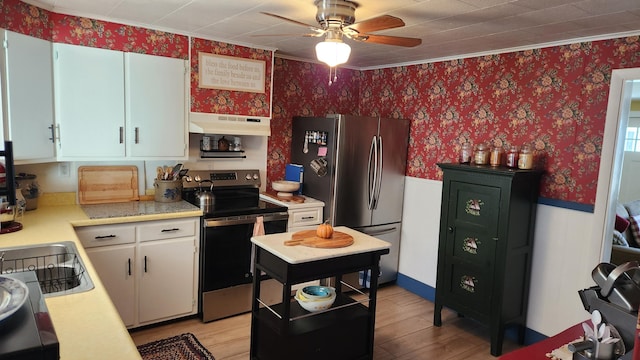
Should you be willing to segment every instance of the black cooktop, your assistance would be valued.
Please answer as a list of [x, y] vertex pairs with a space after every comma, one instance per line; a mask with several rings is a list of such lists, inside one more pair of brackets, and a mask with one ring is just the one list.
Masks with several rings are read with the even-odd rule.
[[[240, 192], [227, 189], [214, 189], [214, 206], [212, 211], [204, 214], [204, 218], [208, 219], [213, 218], [273, 213], [289, 211], [287, 207], [264, 201], [259, 199], [259, 189], [244, 189]], [[182, 198], [195, 206], [200, 206], [196, 194], [197, 190], [191, 189], [189, 190], [183, 190]]]

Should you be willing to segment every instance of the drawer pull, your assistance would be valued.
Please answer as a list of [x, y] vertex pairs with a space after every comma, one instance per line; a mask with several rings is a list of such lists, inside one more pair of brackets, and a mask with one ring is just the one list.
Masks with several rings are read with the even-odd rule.
[[304, 220], [308, 220], [313, 219], [316, 217], [314, 216], [304, 216], [300, 219]]
[[472, 255], [476, 255], [478, 254], [478, 250], [481, 244], [480, 240], [476, 238], [468, 237], [463, 240], [462, 249], [463, 251], [468, 253]]
[[116, 238], [117, 236], [112, 234], [112, 235], [96, 236], [95, 239], [98, 240], [105, 239]]
[[460, 287], [464, 290], [469, 291], [467, 292], [473, 293], [476, 291], [475, 287], [476, 287], [478, 280], [474, 276], [468, 275], [463, 275], [461, 278], [460, 283]]
[[167, 232], [173, 232], [178, 231], [181, 229], [179, 228], [173, 228], [169, 229], [164, 229], [160, 231], [164, 233]]

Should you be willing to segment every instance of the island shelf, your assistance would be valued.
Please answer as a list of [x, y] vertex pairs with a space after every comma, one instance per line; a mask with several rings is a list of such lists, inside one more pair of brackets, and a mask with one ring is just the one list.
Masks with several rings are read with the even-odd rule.
[[[300, 357], [307, 359], [373, 359], [373, 348], [377, 286], [377, 276], [372, 276], [368, 295], [342, 282], [342, 275], [358, 271], [369, 271], [373, 274], [379, 274], [379, 262], [382, 255], [389, 253], [389, 243], [341, 226], [340, 230], [354, 236], [354, 246], [336, 249], [316, 249], [299, 246], [283, 246], [284, 240], [290, 239], [290, 233], [259, 236], [251, 239], [255, 246], [254, 273], [260, 272], [282, 284], [282, 297], [277, 304], [268, 304], [260, 298], [260, 280], [254, 276], [254, 289], [251, 330], [251, 360], [286, 359]], [[313, 313], [304, 310], [292, 297], [291, 289], [293, 285], [313, 280], [323, 280], [335, 276], [336, 300], [329, 309]]]

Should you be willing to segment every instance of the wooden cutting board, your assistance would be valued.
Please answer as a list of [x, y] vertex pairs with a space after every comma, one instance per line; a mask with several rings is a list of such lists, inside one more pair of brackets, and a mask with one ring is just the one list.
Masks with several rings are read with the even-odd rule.
[[78, 168], [78, 182], [79, 204], [97, 204], [135, 201], [139, 200], [138, 183], [138, 171], [136, 166], [82, 166]]
[[289, 246], [300, 245], [317, 248], [338, 248], [350, 246], [355, 242], [352, 236], [338, 231], [334, 231], [332, 238], [327, 239], [316, 237], [316, 230], [303, 230], [292, 234], [292, 239], [284, 242], [284, 245]]
[[286, 197], [278, 196], [276, 191], [269, 191], [268, 192], [264, 192], [263, 194], [271, 198], [284, 202], [300, 203], [304, 203], [306, 199], [302, 196], [297, 195], [293, 195], [290, 197]]

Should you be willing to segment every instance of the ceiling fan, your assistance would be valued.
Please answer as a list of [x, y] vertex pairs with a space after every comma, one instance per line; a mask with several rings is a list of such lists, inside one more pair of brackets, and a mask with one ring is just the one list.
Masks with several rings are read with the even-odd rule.
[[384, 15], [359, 22], [355, 22], [355, 11], [358, 6], [355, 2], [344, 0], [315, 0], [314, 4], [317, 8], [316, 19], [320, 26], [311, 25], [275, 14], [266, 12], [261, 13], [307, 28], [312, 32], [304, 34], [267, 34], [254, 36], [289, 36], [293, 35], [307, 37], [325, 37], [325, 40], [316, 45], [316, 54], [319, 60], [326, 63], [331, 67], [345, 63], [350, 55], [350, 46], [342, 41], [343, 37], [356, 41], [371, 43], [409, 47], [413, 47], [421, 44], [422, 39], [405, 37], [370, 34], [372, 32], [400, 27], [406, 25], [401, 19], [390, 15]]

